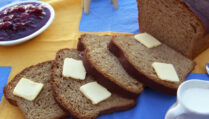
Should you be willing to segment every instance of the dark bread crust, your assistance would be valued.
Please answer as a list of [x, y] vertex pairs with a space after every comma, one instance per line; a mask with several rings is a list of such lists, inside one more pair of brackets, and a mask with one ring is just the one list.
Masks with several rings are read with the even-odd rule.
[[184, 4], [191, 13], [192, 14], [199, 19], [199, 20], [205, 29], [203, 30], [207, 31], [204, 33], [207, 34], [209, 33], [209, 1], [205, 0], [180, 0], [181, 3]]
[[[164, 82], [166, 81], [162, 81], [160, 82], [155, 79], [148, 74], [144, 74], [138, 71], [135, 67], [131, 62], [129, 62], [128, 58], [124, 55], [125, 53], [121, 50], [120, 46], [118, 46], [115, 42], [114, 44], [114, 40], [111, 40], [110, 44], [108, 46], [109, 50], [118, 58], [123, 67], [129, 75], [133, 77], [143, 83], [147, 86], [154, 89], [169, 95], [176, 95], [177, 89], [177, 88], [167, 86]], [[195, 67], [193, 66], [191, 70]], [[187, 76], [183, 77], [186, 78], [186, 77]]]
[[[52, 87], [54, 94], [54, 96], [58, 103], [66, 110], [70, 113], [71, 117], [73, 117], [73, 119], [96, 119], [97, 116], [109, 113], [111, 113], [119, 111], [127, 110], [135, 106], [136, 104], [136, 100], [134, 100], [130, 101], [129, 105], [125, 104], [121, 104], [121, 105], [116, 107], [112, 107], [108, 109], [103, 110], [97, 113], [94, 113], [94, 115], [89, 114], [89, 115], [84, 116], [75, 111], [76, 110], [72, 108], [74, 107], [69, 104], [65, 103], [64, 99], [60, 97], [60, 93], [59, 95], [57, 88], [58, 88], [58, 85], [54, 78], [55, 78], [54, 73], [55, 75], [55, 70], [56, 68], [59, 64], [55, 62], [53, 66], [52, 67], [52, 73], [53, 71], [52, 76], [50, 82], [53, 88]], [[74, 51], [79, 52], [73, 49], [71, 49], [65, 48], [67, 49], [62, 49], [58, 51], [56, 57], [56, 62], [59, 58], [59, 53], [60, 53], [64, 51], [72, 51], [72, 52]], [[67, 80], [72, 80], [74, 79], [67, 78]], [[94, 111], [93, 109], [92, 111]]]
[[[195, 39], [193, 40], [191, 52], [189, 56], [188, 57], [192, 59], [193, 59], [197, 56], [202, 52], [208, 48], [209, 46], [209, 34], [207, 32], [207, 28], [205, 27], [209, 27], [209, 26], [205, 26], [201, 18], [202, 17], [197, 17], [200, 16], [202, 16], [197, 12], [198, 13], [194, 13], [192, 9], [187, 5], [185, 1], [177, 0], [178, 1], [187, 9], [189, 13], [193, 15], [197, 21], [199, 21], [200, 24], [203, 29], [204, 27], [203, 31], [203, 35], [201, 34]], [[201, 40], [202, 40], [202, 42], [198, 42]]]
[[[15, 83], [19, 81], [23, 76], [23, 75], [31, 69], [35, 67], [39, 67], [46, 64], [52, 64], [55, 62], [53, 61], [44, 61], [46, 62], [38, 63], [40, 64], [30, 66], [26, 68], [16, 75], [13, 79], [14, 80], [12, 80], [4, 87], [3, 92], [5, 97], [9, 102], [10, 103], [14, 105], [19, 107], [18, 104], [17, 100], [10, 98], [9, 93], [10, 89], [8, 88], [11, 86]], [[64, 112], [62, 113], [64, 114], [58, 115], [52, 119], [63, 119], [68, 117], [70, 115]], [[27, 112], [24, 112], [22, 108], [19, 108], [23, 115], [25, 119], [29, 119], [28, 118], [26, 115]], [[43, 90], [39, 93], [41, 94]], [[17, 98], [19, 98], [18, 96]], [[21, 97], [20, 99], [22, 99]]]
[[[190, 40], [192, 41], [188, 44], [190, 48], [185, 51], [182, 51], [184, 50], [178, 48], [178, 46], [174, 45], [175, 44], [167, 43], [167, 45], [168, 45], [176, 50], [180, 52], [187, 57], [191, 59], [193, 59], [209, 47], [209, 35], [206, 30], [208, 26], [204, 25], [203, 20], [204, 19], [201, 19], [199, 12], [194, 13], [194, 11], [188, 6], [186, 1], [182, 0], [172, 0], [179, 4], [183, 6], [184, 7], [186, 11], [185, 12], [194, 17], [195, 20], [198, 21], [200, 27], [202, 31], [202, 33], [200, 33], [193, 39]], [[147, 32], [153, 35], [153, 34], [148, 31], [142, 27], [144, 23], [142, 21], [142, 16], [146, 16], [145, 15], [142, 10], [142, 12], [141, 13], [140, 5], [142, 5], [142, 1], [144, 0], [137, 0], [138, 14], [138, 18], [139, 28], [141, 33], [146, 32]], [[179, 46], [180, 45], [183, 43], [179, 42]], [[164, 41], [162, 40], [162, 42], [166, 42]], [[209, 24], [208, 22], [207, 24]], [[161, 40], [160, 38], [159, 40]]]
[[87, 36], [85, 34], [83, 35], [79, 38], [78, 46], [77, 44], [77, 49], [80, 51], [82, 51], [82, 58], [84, 65], [85, 68], [89, 74], [95, 77], [95, 80], [102, 85], [112, 92], [116, 93], [124, 97], [131, 98], [137, 98], [139, 95], [143, 90], [143, 88], [138, 92], [132, 92], [128, 91], [125, 89], [121, 87], [120, 86], [120, 85], [116, 83], [118, 82], [114, 82], [108, 79], [112, 78], [107, 76], [106, 75], [101, 73], [103, 71], [99, 71], [101, 70], [95, 68], [94, 64], [92, 62], [90, 57], [89, 59], [87, 52], [85, 44], [82, 41], [83, 37]]
[[[8, 84], [9, 85], [8, 83], [3, 89], [3, 93], [7, 101], [11, 104], [17, 106], [17, 102], [15, 100], [8, 98], [9, 96], [7, 92], [8, 88]], [[10, 81], [9, 83], [11, 83]]]

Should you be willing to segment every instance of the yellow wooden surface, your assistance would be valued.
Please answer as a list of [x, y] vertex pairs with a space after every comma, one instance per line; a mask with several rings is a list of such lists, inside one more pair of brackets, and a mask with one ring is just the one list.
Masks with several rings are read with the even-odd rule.
[[[76, 48], [77, 40], [81, 33], [79, 33], [79, 24], [82, 13], [81, 2], [80, 0], [43, 0], [49, 3], [54, 7], [55, 11], [55, 17], [54, 21], [50, 27], [43, 33], [37, 37], [30, 41], [16, 46], [4, 47], [0, 46], [0, 66], [12, 66], [12, 70], [9, 79], [10, 80], [19, 72], [26, 67], [43, 61], [50, 60], [54, 59], [56, 51], [62, 48]], [[6, 101], [4, 97], [3, 98], [0, 105], [0, 119], [22, 119], [23, 117], [19, 110], [14, 106], [10, 104]], [[194, 60], [197, 64], [193, 72], [200, 73], [205, 73], [205, 64], [209, 59], [209, 49], [203, 53]], [[114, 34], [111, 32], [107, 32], [105, 33], [97, 33], [100, 34]]]

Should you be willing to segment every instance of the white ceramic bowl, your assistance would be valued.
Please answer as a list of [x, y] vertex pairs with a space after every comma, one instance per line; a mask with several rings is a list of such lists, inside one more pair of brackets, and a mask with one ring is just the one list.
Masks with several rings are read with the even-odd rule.
[[25, 37], [14, 40], [8, 41], [0, 41], [0, 45], [3, 46], [7, 46], [19, 44], [27, 41], [33, 38], [41, 33], [49, 27], [53, 21], [55, 16], [55, 13], [53, 7], [47, 3], [39, 1], [31, 1], [33, 0], [29, 1], [16, 2], [9, 4], [1, 8], [0, 7], [0, 11], [1, 11], [6, 8], [17, 4], [32, 2], [41, 4], [47, 8], [48, 8], [51, 14], [49, 19], [44, 26], [43, 26], [38, 30], [33, 33], [32, 34]]

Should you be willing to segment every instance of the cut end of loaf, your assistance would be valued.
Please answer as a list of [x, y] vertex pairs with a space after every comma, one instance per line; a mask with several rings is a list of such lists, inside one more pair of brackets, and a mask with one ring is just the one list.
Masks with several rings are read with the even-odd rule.
[[149, 33], [164, 43], [175, 49], [180, 52], [184, 55], [190, 58], [193, 58], [207, 48], [200, 46], [195, 45], [199, 42], [207, 42], [202, 38], [204, 38], [205, 32], [205, 28], [203, 24], [200, 20], [188, 7], [185, 3], [180, 1], [181, 0], [155, 0], [157, 1], [149, 0], [138, 0], [139, 20], [139, 24], [140, 32], [145, 32]]

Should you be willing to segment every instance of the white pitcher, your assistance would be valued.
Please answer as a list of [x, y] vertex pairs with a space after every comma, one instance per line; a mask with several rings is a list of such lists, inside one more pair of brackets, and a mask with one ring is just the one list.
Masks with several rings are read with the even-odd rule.
[[188, 80], [190, 81], [186, 81], [179, 86], [177, 93], [177, 101], [168, 111], [165, 117], [165, 119], [209, 119], [209, 81], [195, 80]]

